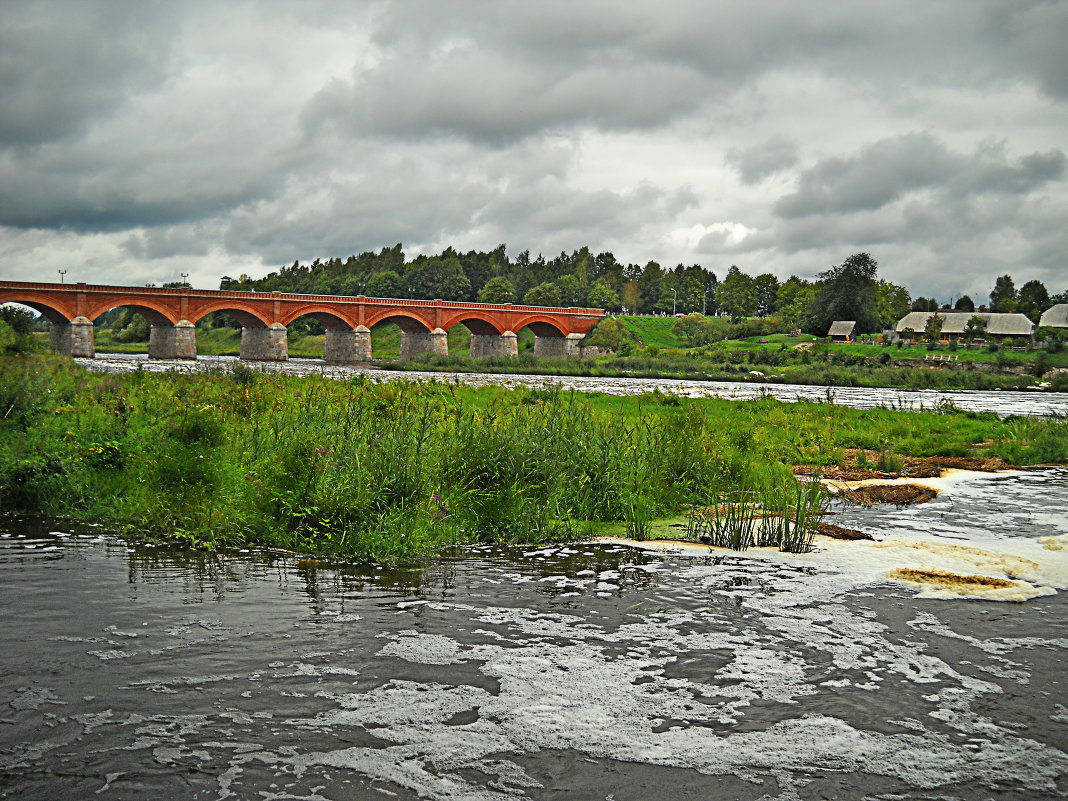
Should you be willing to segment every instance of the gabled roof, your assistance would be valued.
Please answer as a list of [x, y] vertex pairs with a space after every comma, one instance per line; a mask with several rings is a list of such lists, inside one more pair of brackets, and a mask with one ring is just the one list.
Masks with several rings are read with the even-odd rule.
[[1058, 304], [1053, 306], [1043, 313], [1040, 319], [1039, 326], [1061, 327], [1068, 328], [1068, 304]]
[[1035, 328], [1034, 324], [1026, 315], [1013, 313], [968, 312], [911, 312], [896, 323], [895, 330], [900, 333], [908, 327], [917, 332], [924, 331], [930, 318], [936, 314], [943, 319], [942, 334], [963, 335], [972, 316], [982, 318], [987, 324], [985, 333], [989, 336], [1029, 336]]
[[851, 336], [856, 325], [856, 321], [834, 321], [831, 325], [828, 332], [828, 336]]

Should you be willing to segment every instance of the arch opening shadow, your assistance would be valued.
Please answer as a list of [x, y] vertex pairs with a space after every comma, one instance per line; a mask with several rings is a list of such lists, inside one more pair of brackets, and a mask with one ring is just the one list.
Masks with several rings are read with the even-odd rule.
[[519, 330], [528, 329], [537, 337], [544, 337], [561, 338], [567, 335], [558, 326], [552, 323], [545, 321], [534, 320], [519, 326]]
[[172, 325], [174, 321], [167, 316], [155, 309], [141, 304], [130, 303], [116, 305], [109, 308], [101, 310], [90, 318], [94, 322], [108, 312], [118, 309], [127, 309], [143, 317], [150, 325], [157, 326], [163, 326]]
[[251, 312], [243, 309], [237, 308], [230, 304], [219, 303], [206, 306], [190, 317], [190, 321], [195, 324], [205, 317], [215, 312], [222, 312], [230, 316], [241, 326], [247, 328], [265, 328], [269, 326], [268, 322]]
[[393, 314], [377, 319], [370, 326], [376, 328], [388, 324], [392, 324], [398, 327], [403, 331], [407, 333], [428, 333], [433, 329], [422, 320], [414, 316], [398, 314]]
[[45, 304], [32, 301], [20, 300], [4, 301], [0, 300], [0, 306], [10, 306], [25, 310], [34, 314], [35, 317], [39, 315], [51, 324], [66, 324], [71, 321], [61, 312], [57, 309]]

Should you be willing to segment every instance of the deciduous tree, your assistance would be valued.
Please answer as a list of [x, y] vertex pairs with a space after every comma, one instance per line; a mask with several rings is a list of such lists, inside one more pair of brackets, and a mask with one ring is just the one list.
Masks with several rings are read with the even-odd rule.
[[877, 299], [877, 262], [867, 252], [850, 255], [842, 264], [820, 274], [820, 281], [807, 320], [807, 330], [824, 336], [834, 320], [855, 320], [857, 333], [871, 333], [878, 330], [879, 322]]
[[712, 320], [699, 313], [692, 313], [683, 318], [678, 320], [673, 327], [673, 331], [676, 335], [686, 339], [691, 346], [702, 346], [715, 340], [716, 328]]
[[510, 281], [503, 277], [495, 277], [486, 282], [478, 296], [479, 302], [490, 303], [511, 303], [515, 301], [516, 297], [516, 293], [514, 288]]
[[1025, 314], [1034, 322], [1038, 322], [1043, 312], [1052, 305], [1046, 288], [1042, 282], [1037, 280], [1030, 280], [1025, 283], [1019, 291], [1016, 311]]
[[527, 305], [544, 306], [562, 306], [562, 301], [559, 288], [551, 282], [545, 282], [530, 289], [525, 295], [522, 302]]
[[997, 278], [993, 289], [990, 294], [991, 306], [991, 311], [998, 312], [1011, 312], [1015, 310], [1017, 298], [1014, 282], [1011, 276], [1006, 274]]
[[758, 301], [754, 279], [740, 271], [736, 266], [732, 266], [723, 282], [719, 286], [717, 292], [717, 301], [720, 309], [731, 317], [732, 322], [738, 323], [743, 318], [751, 316], [756, 312]]

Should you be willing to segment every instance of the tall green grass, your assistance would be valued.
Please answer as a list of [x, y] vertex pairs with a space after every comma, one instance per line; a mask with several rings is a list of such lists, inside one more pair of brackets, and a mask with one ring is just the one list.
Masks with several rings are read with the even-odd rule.
[[840, 464], [844, 448], [865, 447], [889, 454], [979, 453], [1001, 455], [1012, 463], [1067, 462], [1068, 424], [1063, 420], [998, 419], [947, 408], [938, 413], [846, 409], [824, 403], [782, 403], [769, 398], [748, 402], [687, 399], [658, 393], [636, 398], [574, 394], [549, 386], [533, 389], [473, 388], [443, 381], [373, 383], [358, 377], [345, 381], [261, 373], [239, 364], [231, 371], [195, 375], [132, 373], [115, 376], [86, 372], [66, 361], [42, 355], [0, 357], [0, 509], [73, 516], [215, 546], [248, 543], [382, 561], [404, 560], [462, 542], [540, 542], [584, 536], [615, 520], [634, 537], [648, 536], [652, 519], [676, 516], [693, 506], [721, 510], [705, 527], [735, 548], [764, 541], [768, 525], [748, 523], [751, 512], [782, 522], [774, 541], [788, 550], [803, 549], [820, 503], [792, 476], [791, 465]]

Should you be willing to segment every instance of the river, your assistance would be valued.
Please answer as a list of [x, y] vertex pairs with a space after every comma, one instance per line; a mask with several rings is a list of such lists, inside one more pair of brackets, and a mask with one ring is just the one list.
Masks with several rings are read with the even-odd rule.
[[[0, 797], [26, 799], [557, 799], [1053, 799], [1068, 793], [1068, 702], [1063, 665], [1068, 654], [1068, 513], [1068, 469], [1058, 468], [980, 476], [955, 474], [929, 504], [900, 509], [837, 507], [835, 522], [875, 533], [874, 542], [822, 541], [811, 555], [697, 549], [648, 551], [610, 542], [507, 548], [479, 547], [405, 569], [320, 562], [288, 554], [250, 550], [208, 554], [127, 542], [96, 527], [0, 515], [0, 606], [5, 622], [0, 661]], [[1013, 577], [1030, 588], [1023, 603], [952, 596], [886, 579], [889, 570], [904, 565]]]
[[[455, 373], [420, 371], [394, 371], [375, 368], [328, 365], [320, 359], [293, 358], [285, 362], [255, 362], [254, 369], [298, 375], [319, 374], [340, 380], [360, 373], [373, 381], [430, 380], [460, 381], [466, 384], [514, 387], [558, 384], [565, 389], [614, 395], [633, 395], [651, 392], [655, 389], [688, 397], [712, 397], [743, 400], [771, 396], [787, 401], [808, 400], [833, 402], [855, 408], [885, 407], [914, 410], [937, 409], [951, 404], [965, 411], [995, 413], [1001, 416], [1068, 416], [1068, 393], [1033, 391], [926, 390], [916, 391], [895, 388], [835, 387], [772, 383], [707, 381], [668, 379], [550, 376], [517, 374]], [[76, 359], [79, 364], [89, 369], [107, 372], [125, 372], [134, 370], [191, 372], [229, 369], [239, 360], [228, 356], [200, 356], [197, 360], [184, 362], [148, 360], [144, 354], [101, 354], [94, 359]]]

